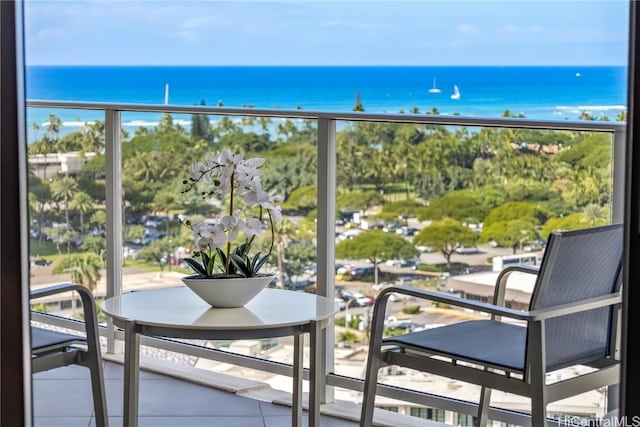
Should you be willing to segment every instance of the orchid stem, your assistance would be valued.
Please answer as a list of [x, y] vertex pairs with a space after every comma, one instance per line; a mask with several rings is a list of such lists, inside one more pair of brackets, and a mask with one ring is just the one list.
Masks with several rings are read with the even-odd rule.
[[[234, 180], [235, 170], [230, 177], [230, 197], [229, 216], [233, 216], [234, 198]], [[230, 274], [230, 262], [231, 242], [227, 239], [226, 257], [225, 274]], [[227, 236], [228, 238], [228, 233]]]

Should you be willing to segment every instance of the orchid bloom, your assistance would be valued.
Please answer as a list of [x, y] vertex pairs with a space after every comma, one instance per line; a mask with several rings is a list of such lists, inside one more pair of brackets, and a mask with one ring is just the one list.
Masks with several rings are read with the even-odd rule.
[[244, 222], [241, 218], [240, 212], [236, 210], [235, 215], [231, 215], [225, 216], [220, 220], [220, 223], [224, 228], [227, 233], [227, 241], [232, 242], [236, 240], [241, 231], [243, 233], [246, 227]]
[[194, 238], [197, 247], [201, 250], [212, 248], [221, 248], [226, 242], [226, 238], [225, 231], [222, 225], [218, 224], [212, 224], [205, 221], [194, 226], [193, 230]]
[[260, 178], [256, 176], [249, 182], [244, 193], [244, 197], [245, 203], [250, 206], [254, 206], [261, 205], [269, 200], [269, 194], [262, 189]]
[[[200, 182], [209, 184], [209, 191], [201, 193], [229, 197], [229, 212], [217, 220], [208, 220], [192, 226], [187, 220], [183, 221], [192, 229], [196, 247], [202, 252], [220, 249], [226, 250], [226, 265], [223, 266], [226, 273], [230, 274], [239, 271], [229, 262], [231, 252], [241, 247], [250, 249], [254, 237], [261, 236], [265, 227], [263, 209], [268, 209], [271, 233], [271, 245], [267, 254], [262, 257], [259, 264], [254, 257], [255, 270], [250, 274], [256, 274], [273, 249], [273, 222], [280, 221], [282, 216], [280, 204], [283, 200], [282, 196], [270, 194], [263, 189], [261, 181], [261, 168], [265, 161], [262, 157], [245, 159], [242, 154], [235, 154], [226, 148], [215, 154], [207, 153], [204, 162], [196, 162], [191, 167], [191, 182], [185, 181], [188, 191], [193, 188]], [[241, 233], [246, 238], [247, 245], [232, 248], [232, 244], [239, 238]], [[255, 209], [255, 213], [249, 214], [244, 209]], [[243, 202], [236, 203], [236, 197], [242, 197]], [[201, 273], [202, 268], [192, 267]], [[240, 262], [237, 257], [233, 262]], [[212, 272], [207, 270], [208, 276]]]
[[280, 221], [282, 216], [281, 211], [280, 204], [283, 200], [283, 197], [280, 195], [273, 195], [269, 197], [269, 200], [261, 204], [264, 208], [268, 209], [271, 214], [273, 221], [278, 222]]
[[258, 218], [252, 217], [246, 220], [246, 227], [244, 231], [245, 235], [250, 236], [261, 236], [263, 228], [262, 222]]
[[262, 175], [262, 171], [259, 169], [264, 163], [266, 159], [260, 158], [250, 158], [252, 159], [247, 159], [238, 163], [236, 170], [239, 175], [250, 177], [256, 177]]

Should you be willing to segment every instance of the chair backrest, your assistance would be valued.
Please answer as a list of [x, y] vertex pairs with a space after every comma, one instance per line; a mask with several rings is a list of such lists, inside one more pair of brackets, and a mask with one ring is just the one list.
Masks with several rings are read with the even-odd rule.
[[[530, 309], [541, 309], [614, 293], [618, 291], [623, 247], [623, 229], [621, 224], [564, 232], [555, 232], [550, 235], [530, 304]], [[545, 325], [546, 364], [549, 371], [555, 369], [596, 360], [608, 356], [610, 351], [613, 316], [613, 307], [606, 307], [546, 320]]]

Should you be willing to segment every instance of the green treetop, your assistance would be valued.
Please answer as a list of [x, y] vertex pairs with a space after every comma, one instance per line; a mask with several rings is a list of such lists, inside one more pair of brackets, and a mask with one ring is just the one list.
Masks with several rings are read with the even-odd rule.
[[415, 247], [399, 235], [395, 234], [386, 233], [379, 230], [370, 230], [362, 233], [349, 240], [343, 240], [336, 245], [336, 258], [353, 260], [364, 259], [372, 259], [374, 266], [374, 282], [378, 284], [378, 264], [389, 259], [398, 258], [414, 258], [419, 254]]
[[428, 226], [424, 228], [415, 236], [414, 241], [415, 245], [425, 245], [430, 246], [442, 253], [446, 260], [447, 264], [450, 264], [450, 259], [456, 248], [459, 245], [465, 246], [474, 244], [478, 236], [461, 223], [451, 218], [445, 218], [441, 220], [434, 221]]

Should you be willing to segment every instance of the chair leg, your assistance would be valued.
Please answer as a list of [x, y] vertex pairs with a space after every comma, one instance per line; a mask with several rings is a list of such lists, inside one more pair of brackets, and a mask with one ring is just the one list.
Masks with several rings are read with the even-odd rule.
[[97, 427], [108, 427], [108, 420], [106, 398], [104, 383], [104, 376], [101, 361], [91, 358], [92, 359], [87, 365], [90, 370], [95, 417]]
[[481, 389], [479, 405], [476, 422], [476, 427], [486, 427], [488, 420], [488, 410], [490, 405], [491, 393], [491, 389], [483, 386]]
[[382, 364], [379, 358], [370, 350], [367, 363], [363, 396], [362, 408], [360, 420], [360, 427], [371, 427], [373, 424], [373, 416], [375, 404], [376, 389], [379, 370]]

